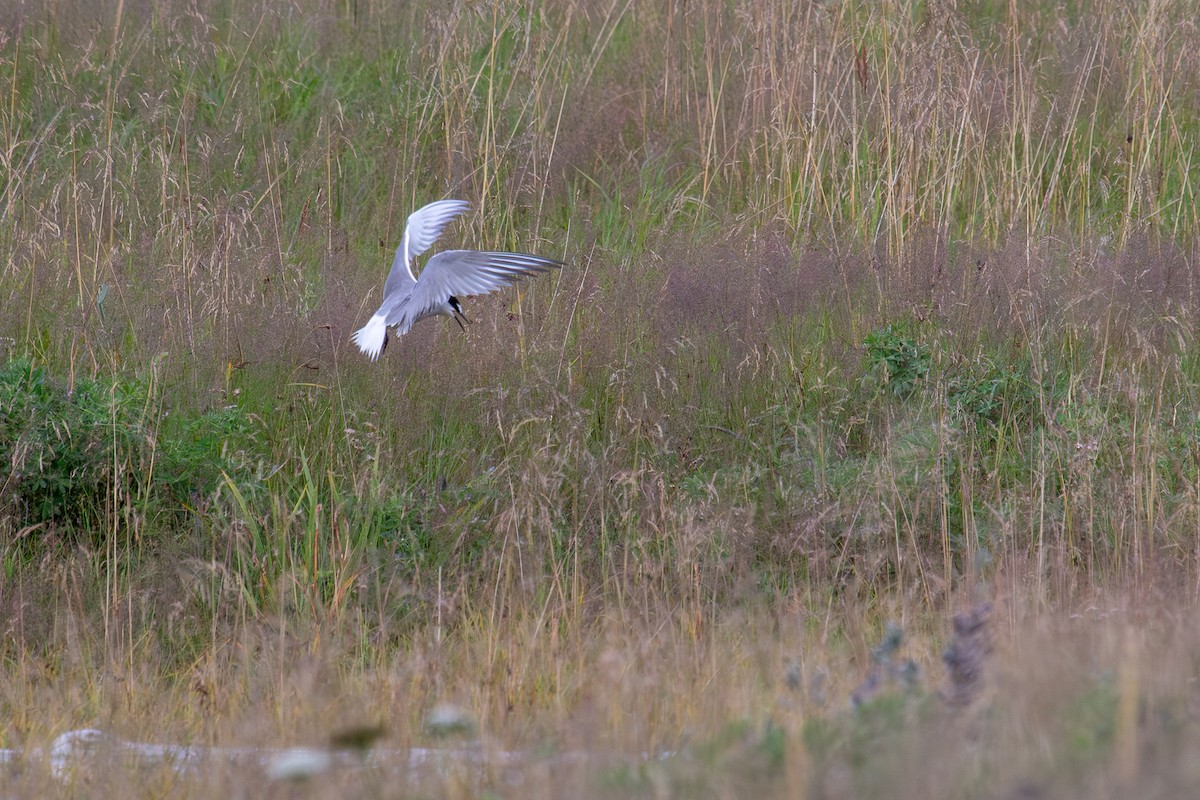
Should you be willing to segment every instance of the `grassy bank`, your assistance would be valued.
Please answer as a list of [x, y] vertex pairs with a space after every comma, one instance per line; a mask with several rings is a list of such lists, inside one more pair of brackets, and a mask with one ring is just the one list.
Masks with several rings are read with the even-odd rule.
[[[1170, 710], [1190, 701], [1187, 615], [1200, 585], [1195, 191], [1200, 39], [1187, 4], [723, 3], [629, 4], [127, 3], [103, 11], [67, 1], [0, 11], [0, 526], [6, 689], [0, 746], [38, 745], [85, 723], [135, 737], [212, 742], [316, 742], [342, 726], [384, 720], [396, 746], [423, 741], [423, 715], [440, 701], [466, 707], [493, 743], [685, 754], [646, 773], [597, 770], [538, 778], [537, 791], [690, 796], [763, 789], [852, 797], [886, 784], [918, 797], [1193, 783], [1162, 765], [1194, 741], [1194, 725]], [[370, 364], [347, 341], [371, 312], [408, 212], [447, 195], [475, 203], [442, 244], [540, 253], [567, 262], [563, 272], [469, 304], [469, 330], [427, 321]], [[939, 654], [952, 640], [951, 615], [987, 602], [997, 653], [985, 659], [992, 689], [953, 711]], [[900, 624], [917, 679], [894, 679], [849, 713], [888, 622]], [[513, 792], [502, 779], [471, 774], [412, 788], [437, 793]], [[203, 796], [205, 788], [136, 773], [112, 789]], [[943, 772], [913, 770], [933, 740], [952, 750]], [[1040, 751], [1021, 738], [1022, 725], [1039, 731]]]

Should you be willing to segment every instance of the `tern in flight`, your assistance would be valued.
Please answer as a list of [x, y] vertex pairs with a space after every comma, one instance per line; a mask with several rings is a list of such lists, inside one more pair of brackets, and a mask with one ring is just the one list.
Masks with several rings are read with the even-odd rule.
[[353, 342], [374, 361], [387, 346], [387, 327], [395, 327], [397, 335], [404, 335], [419, 320], [436, 315], [450, 316], [463, 328], [463, 321], [470, 322], [464, 314], [458, 297], [487, 294], [531, 276], [563, 267], [563, 263], [554, 259], [518, 253], [466, 250], [443, 251], [429, 258], [418, 278], [412, 271], [413, 260], [430, 247], [453, 218], [467, 211], [471, 204], [460, 200], [444, 200], [431, 203], [411, 214], [385, 284], [383, 302], [367, 324], [352, 336]]

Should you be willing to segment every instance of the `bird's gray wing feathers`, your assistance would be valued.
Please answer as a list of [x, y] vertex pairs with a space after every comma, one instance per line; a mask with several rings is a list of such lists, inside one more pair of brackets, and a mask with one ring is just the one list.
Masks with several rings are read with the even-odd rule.
[[419, 319], [442, 310], [450, 296], [466, 296], [487, 294], [525, 278], [563, 267], [563, 263], [554, 259], [516, 253], [463, 250], [452, 250], [439, 253], [430, 258], [417, 281], [407, 302], [388, 315], [388, 325], [399, 325], [402, 331]]
[[412, 260], [428, 249], [441, 234], [447, 224], [457, 216], [469, 210], [471, 204], [460, 200], [443, 200], [428, 204], [410, 215], [407, 221], [403, 239], [396, 252], [384, 289], [385, 299], [397, 291], [406, 291], [416, 282], [411, 268]]

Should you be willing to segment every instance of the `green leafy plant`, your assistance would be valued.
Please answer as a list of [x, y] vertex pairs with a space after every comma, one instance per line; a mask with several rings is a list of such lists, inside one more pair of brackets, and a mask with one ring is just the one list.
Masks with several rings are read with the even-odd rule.
[[254, 439], [252, 421], [233, 406], [184, 419], [168, 428], [159, 428], [155, 388], [143, 381], [115, 378], [103, 381], [79, 377], [70, 385], [24, 357], [0, 365], [0, 508], [6, 509], [22, 527], [51, 522], [69, 528], [83, 529], [90, 515], [117, 502], [157, 503], [166, 510], [182, 508], [194, 493], [210, 492], [218, 486], [222, 473], [238, 473], [249, 458]]
[[1037, 390], [1033, 382], [1014, 365], [979, 362], [949, 380], [946, 394], [950, 410], [956, 418], [973, 423], [977, 430], [993, 431], [1008, 419], [1025, 420], [1036, 410]]
[[147, 439], [140, 413], [145, 390], [140, 384], [115, 382], [105, 385], [82, 377], [72, 386], [57, 381], [27, 359], [15, 359], [0, 367], [0, 504], [16, 509], [18, 518], [25, 524], [70, 518], [101, 506], [111, 483], [138, 461]]
[[930, 368], [931, 358], [928, 346], [919, 342], [901, 325], [891, 324], [868, 334], [864, 341], [867, 371], [864, 379], [896, 397], [905, 398], [927, 377]]

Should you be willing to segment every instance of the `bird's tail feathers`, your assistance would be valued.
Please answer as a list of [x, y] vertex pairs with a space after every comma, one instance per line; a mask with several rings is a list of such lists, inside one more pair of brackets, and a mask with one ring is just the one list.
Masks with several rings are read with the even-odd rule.
[[386, 342], [386, 318], [376, 313], [365, 326], [353, 334], [352, 340], [359, 348], [365, 354], [373, 360], [378, 358]]

